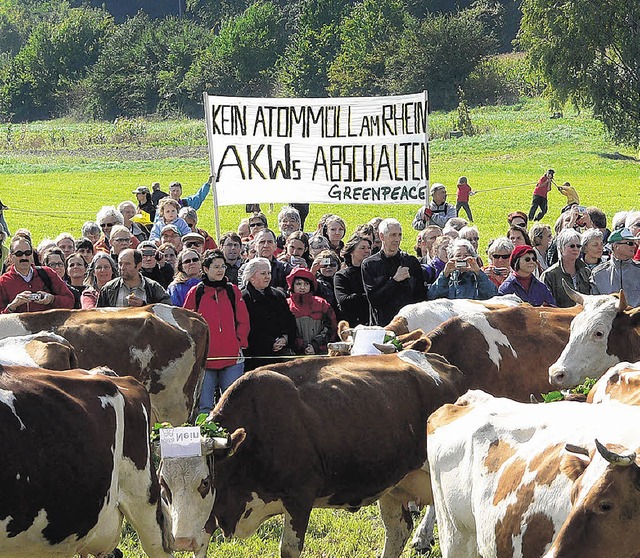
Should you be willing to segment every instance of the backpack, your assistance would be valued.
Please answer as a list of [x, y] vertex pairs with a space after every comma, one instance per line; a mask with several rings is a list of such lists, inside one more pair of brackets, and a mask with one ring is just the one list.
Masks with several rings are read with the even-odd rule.
[[[236, 313], [236, 302], [235, 293], [231, 284], [226, 282], [225, 287], [226, 292], [231, 304], [234, 317], [234, 320], [237, 326]], [[204, 294], [205, 286], [202, 282], [197, 285], [195, 293], [195, 311], [197, 312], [199, 308], [202, 297]]]

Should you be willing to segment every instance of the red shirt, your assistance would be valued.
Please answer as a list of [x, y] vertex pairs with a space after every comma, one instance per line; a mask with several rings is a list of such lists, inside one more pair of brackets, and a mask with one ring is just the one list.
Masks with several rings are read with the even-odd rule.
[[533, 194], [538, 196], [547, 197], [547, 193], [551, 190], [551, 183], [552, 179], [545, 174], [539, 180], [533, 192]]
[[471, 187], [467, 184], [457, 184], [457, 202], [469, 202], [469, 196], [471, 191]]
[[[16, 271], [13, 264], [8, 271], [0, 276], [0, 307], [2, 314], [10, 313], [7, 308], [18, 294], [26, 290], [33, 292], [41, 291], [50, 292], [39, 275], [34, 266], [32, 266], [33, 275], [30, 281], [26, 282], [22, 276]], [[29, 312], [63, 308], [70, 309], [74, 308], [74, 297], [64, 281], [51, 269], [47, 267], [42, 267], [50, 278], [52, 287], [51, 291], [54, 296], [54, 300], [52, 304], [46, 305], [35, 302], [28, 302], [17, 307], [16, 312]]]

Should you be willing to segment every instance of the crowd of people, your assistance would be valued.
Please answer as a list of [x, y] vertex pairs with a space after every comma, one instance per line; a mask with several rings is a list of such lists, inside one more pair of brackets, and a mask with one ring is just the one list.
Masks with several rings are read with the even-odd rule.
[[213, 407], [216, 390], [223, 391], [246, 370], [290, 356], [326, 354], [328, 343], [336, 339], [338, 320], [347, 320], [350, 325], [386, 325], [405, 304], [441, 298], [486, 299], [511, 292], [529, 304], [565, 307], [575, 304], [564, 288], [565, 283], [582, 294], [606, 294], [624, 290], [628, 304], [640, 307], [640, 210], [622, 211], [612, 216], [609, 230], [605, 213], [596, 207], [581, 207], [568, 182], [563, 187], [568, 202], [552, 228], [540, 221], [547, 211], [546, 194], [554, 183], [551, 169], [537, 183], [530, 212], [514, 211], [505, 216], [505, 235], [489, 241], [486, 257], [479, 254], [480, 231], [459, 215], [462, 209], [472, 219], [469, 197], [474, 194], [466, 177], [460, 177], [456, 207], [448, 203], [446, 186], [437, 182], [431, 186], [429, 203], [419, 209], [411, 225], [418, 231], [414, 256], [401, 250], [403, 228], [396, 219], [376, 217], [365, 223], [348, 225], [338, 214], [324, 214], [312, 232], [303, 232], [308, 205], [284, 205], [271, 226], [257, 204], [247, 206], [250, 215], [217, 241], [198, 225], [198, 211], [210, 190], [213, 176], [192, 196], [183, 197], [181, 183], [173, 182], [165, 194], [156, 183], [134, 189], [137, 205], [130, 201], [100, 208], [94, 221], [84, 223], [78, 235], [63, 233], [34, 245], [29, 230], [19, 228], [10, 239], [6, 220], [0, 222], [3, 273], [0, 277], [0, 312], [7, 313], [39, 311], [54, 308], [137, 307], [152, 303], [172, 304], [200, 312], [210, 327], [209, 359], [200, 406], [204, 413]]

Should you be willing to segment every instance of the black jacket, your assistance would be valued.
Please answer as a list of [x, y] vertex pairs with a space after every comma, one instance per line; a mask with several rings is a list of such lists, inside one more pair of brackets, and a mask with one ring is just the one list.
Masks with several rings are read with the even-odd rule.
[[349, 325], [353, 327], [360, 324], [365, 325], [369, 325], [370, 313], [370, 309], [368, 300], [366, 296], [362, 279], [361, 267], [350, 266], [337, 272], [334, 277], [334, 289], [336, 298], [339, 308], [338, 319], [348, 321]]
[[[242, 295], [248, 309], [250, 320], [250, 331], [248, 339], [248, 347], [246, 351], [247, 356], [278, 356], [293, 354], [291, 348], [294, 342], [296, 333], [296, 325], [295, 318], [291, 312], [285, 296], [280, 290], [270, 287], [261, 292], [256, 289], [249, 283], [242, 291]], [[245, 368], [249, 370], [265, 364], [271, 364], [276, 361], [272, 359], [249, 359]], [[286, 334], [288, 338], [288, 345], [278, 353], [274, 353], [273, 346], [275, 339]]]
[[174, 275], [173, 267], [169, 263], [165, 263], [162, 265], [156, 264], [153, 268], [149, 269], [142, 267], [140, 271], [142, 275], [151, 279], [159, 283], [166, 289], [173, 279]]
[[[422, 268], [417, 258], [401, 251], [391, 257], [387, 257], [382, 250], [366, 259], [362, 262], [362, 274], [364, 287], [371, 309], [371, 325], [377, 325], [386, 326], [403, 306], [425, 300], [427, 296], [423, 278]], [[400, 282], [395, 281], [393, 277], [400, 266], [409, 267], [410, 278]]]

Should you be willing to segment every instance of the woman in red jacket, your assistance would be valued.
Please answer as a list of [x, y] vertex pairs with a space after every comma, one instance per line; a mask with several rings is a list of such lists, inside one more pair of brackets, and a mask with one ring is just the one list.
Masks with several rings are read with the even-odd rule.
[[250, 325], [248, 312], [240, 291], [236, 286], [228, 282], [225, 276], [226, 265], [223, 253], [219, 250], [209, 250], [204, 253], [202, 262], [203, 272], [202, 283], [191, 288], [187, 294], [183, 307], [200, 313], [208, 323], [210, 333], [209, 342], [208, 361], [200, 399], [200, 412], [208, 413], [214, 407], [215, 393], [218, 387], [223, 393], [244, 371], [244, 359], [241, 350], [247, 348]]

